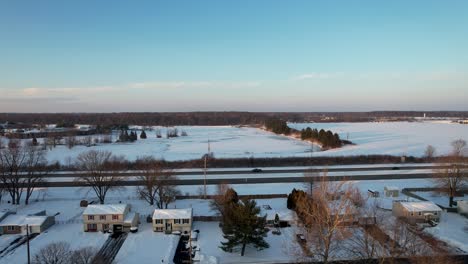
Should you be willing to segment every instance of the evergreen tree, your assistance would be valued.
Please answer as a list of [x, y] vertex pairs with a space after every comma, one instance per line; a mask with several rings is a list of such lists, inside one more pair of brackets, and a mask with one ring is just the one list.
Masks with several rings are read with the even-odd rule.
[[262, 250], [269, 247], [269, 245], [264, 239], [267, 233], [267, 229], [265, 228], [266, 222], [266, 215], [262, 217], [259, 217], [260, 209], [256, 204], [255, 200], [246, 199], [241, 202], [235, 203], [228, 205], [227, 211], [225, 213], [230, 217], [224, 217], [223, 222], [223, 237], [228, 241], [220, 243], [223, 245], [219, 247], [224, 251], [229, 252], [236, 250], [240, 247], [241, 252], [241, 256], [244, 256], [246, 246], [251, 244], [258, 250]]
[[147, 136], [144, 130], [143, 129], [140, 135], [140, 139], [146, 139], [147, 137]]

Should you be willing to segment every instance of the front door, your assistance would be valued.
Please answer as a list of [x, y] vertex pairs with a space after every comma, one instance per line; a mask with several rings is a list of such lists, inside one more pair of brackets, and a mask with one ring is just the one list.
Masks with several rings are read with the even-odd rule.
[[170, 223], [166, 223], [166, 231], [171, 232], [172, 232], [172, 224]]

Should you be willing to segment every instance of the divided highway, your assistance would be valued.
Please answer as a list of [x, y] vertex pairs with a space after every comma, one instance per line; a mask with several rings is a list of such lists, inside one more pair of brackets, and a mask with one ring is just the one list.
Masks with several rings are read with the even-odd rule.
[[[316, 181], [325, 178], [331, 181], [358, 180], [381, 180], [404, 179], [415, 179], [430, 178], [434, 176], [434, 169], [443, 167], [427, 164], [411, 164], [407, 165], [391, 166], [384, 164], [385, 165], [333, 166], [327, 167], [327, 175], [324, 174], [324, 167], [313, 167], [267, 168], [263, 168], [262, 172], [253, 172], [249, 169], [242, 168], [238, 169], [215, 169], [207, 171], [206, 184], [211, 185], [223, 183], [232, 184], [250, 184], [273, 183], [291, 183]], [[47, 176], [44, 182], [37, 183], [36, 187], [81, 187], [88, 186], [86, 183], [75, 180], [79, 177], [83, 177], [85, 174], [81, 172], [58, 172]], [[203, 185], [205, 181], [203, 171], [199, 169], [188, 170], [188, 169], [174, 171], [178, 178], [169, 182], [170, 184], [179, 185]], [[126, 171], [121, 173], [123, 179], [112, 184], [119, 186], [136, 186], [144, 184], [137, 178], [142, 173], [139, 171]]]

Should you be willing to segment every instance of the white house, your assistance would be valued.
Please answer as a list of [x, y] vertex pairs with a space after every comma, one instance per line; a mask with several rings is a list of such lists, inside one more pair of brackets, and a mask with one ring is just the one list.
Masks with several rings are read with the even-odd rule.
[[55, 216], [39, 215], [26, 215], [8, 214], [0, 221], [0, 234], [26, 234], [27, 230], [26, 227], [29, 227], [29, 234], [41, 233], [51, 226], [55, 223]]
[[153, 230], [156, 232], [166, 232], [171, 233], [174, 231], [187, 232], [191, 232], [193, 212], [191, 207], [186, 209], [155, 209], [153, 215], [152, 219], [153, 225]]
[[412, 202], [401, 201], [393, 203], [392, 212], [394, 216], [405, 219], [411, 223], [426, 222], [430, 220], [439, 221], [442, 211], [443, 210], [434, 203], [430, 201], [422, 201]]
[[114, 231], [112, 232], [120, 231], [129, 232], [131, 227], [137, 227], [139, 222], [139, 217], [138, 213], [130, 212], [130, 206], [127, 204], [94, 204], [92, 205], [88, 205], [83, 214], [84, 232], [109, 231]]

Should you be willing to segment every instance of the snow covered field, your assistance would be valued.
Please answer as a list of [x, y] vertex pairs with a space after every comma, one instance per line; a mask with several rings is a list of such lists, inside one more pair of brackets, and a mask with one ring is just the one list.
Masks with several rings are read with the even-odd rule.
[[[210, 143], [211, 150], [217, 158], [269, 157], [305, 156], [311, 150], [311, 144], [309, 143], [277, 135], [254, 128], [223, 126], [208, 126], [204, 127], [194, 126], [182, 126], [177, 129], [187, 132], [188, 136], [166, 139], [168, 138], [156, 138], [156, 131], [146, 131], [147, 139], [142, 140], [140, 139], [132, 143], [120, 143], [104, 144], [94, 147], [79, 146], [69, 149], [65, 146], [59, 146], [48, 152], [48, 159], [51, 161], [59, 161], [65, 165], [70, 159], [72, 160], [82, 152], [92, 149], [98, 149], [107, 150], [118, 155], [123, 155], [130, 160], [134, 160], [139, 156], [152, 155], [156, 158], [163, 158], [167, 160], [179, 160], [200, 159], [204, 154], [208, 152], [208, 139]], [[163, 137], [165, 134], [165, 129], [161, 128]], [[118, 135], [114, 134], [114, 142]]]
[[[438, 154], [446, 154], [450, 149], [450, 142], [460, 138], [468, 140], [468, 125], [436, 122], [390, 122], [386, 123], [294, 123], [288, 124], [294, 128], [301, 129], [308, 126], [319, 129], [329, 129], [339, 134], [341, 138], [351, 140], [355, 145], [326, 151], [312, 152], [312, 144], [283, 136], [276, 135], [259, 129], [247, 127], [221, 126], [180, 126], [176, 128], [180, 131], [185, 131], [189, 136], [168, 139], [164, 137], [166, 128], [160, 128], [164, 138], [156, 138], [156, 131], [146, 130], [148, 138], [131, 143], [122, 143], [102, 144], [93, 147], [79, 146], [69, 149], [65, 145], [60, 145], [48, 152], [48, 160], [53, 161], [60, 161], [63, 165], [71, 162], [82, 152], [92, 149], [99, 149], [111, 151], [115, 154], [124, 156], [130, 160], [134, 160], [139, 156], [152, 155], [156, 158], [163, 158], [167, 160], [179, 160], [200, 159], [208, 150], [208, 139], [210, 142], [211, 152], [218, 158], [275, 157], [343, 156], [350, 155], [384, 154], [395, 155], [408, 155], [419, 156], [423, 155], [425, 148], [430, 144], [436, 147]], [[113, 136], [113, 141], [117, 139], [119, 133], [115, 132]]]
[[401, 155], [422, 156], [427, 145], [433, 145], [436, 149], [438, 154], [445, 154], [451, 150], [450, 143], [454, 140], [462, 138], [468, 141], [468, 125], [454, 123], [440, 122], [385, 122], [383, 123], [290, 123], [289, 126], [298, 129], [302, 129], [308, 127], [329, 130], [339, 134], [342, 139], [348, 139], [357, 145], [353, 146], [347, 146], [343, 148], [314, 153], [314, 155], [321, 156], [338, 156], [355, 155], [378, 154]]

